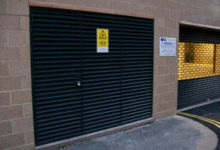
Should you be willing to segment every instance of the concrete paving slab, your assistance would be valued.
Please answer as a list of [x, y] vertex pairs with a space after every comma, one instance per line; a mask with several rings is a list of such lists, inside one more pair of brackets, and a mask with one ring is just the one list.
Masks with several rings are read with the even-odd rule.
[[84, 142], [76, 143], [70, 146], [57, 149], [60, 150], [214, 150], [217, 144], [218, 140], [216, 134], [209, 129], [203, 125], [190, 119], [183, 117], [179, 116], [175, 116], [164, 119], [159, 120], [151, 124], [132, 129], [132, 130], [121, 132], [106, 136], [92, 139]]

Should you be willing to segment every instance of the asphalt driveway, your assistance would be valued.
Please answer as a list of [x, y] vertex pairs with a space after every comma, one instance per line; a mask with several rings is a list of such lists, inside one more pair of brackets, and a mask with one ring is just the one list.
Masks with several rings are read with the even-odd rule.
[[[220, 122], [220, 101], [218, 102], [217, 102], [206, 105], [192, 109], [185, 111], [184, 112], [191, 114], [197, 115], [200, 116]], [[216, 150], [220, 150], [220, 128], [219, 128], [214, 124], [210, 122], [205, 121], [198, 118], [196, 118], [188, 117], [191, 118], [203, 124], [209, 128], [214, 132], [217, 134], [219, 140], [218, 141], [218, 145], [216, 149]], [[219, 125], [220, 127], [220, 124]]]
[[128, 131], [120, 132], [106, 136], [101, 137], [78, 143], [65, 147], [60, 148], [57, 150], [214, 150], [217, 144], [217, 138], [216, 134], [209, 129], [203, 125], [197, 122], [187, 118], [179, 116], [175, 116], [168, 118], [159, 120], [151, 124], [136, 128]]

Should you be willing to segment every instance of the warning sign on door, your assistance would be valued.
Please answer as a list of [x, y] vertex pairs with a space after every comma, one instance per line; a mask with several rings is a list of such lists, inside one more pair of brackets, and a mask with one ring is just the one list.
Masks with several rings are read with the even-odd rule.
[[109, 51], [109, 30], [107, 29], [97, 29], [97, 53], [108, 53]]

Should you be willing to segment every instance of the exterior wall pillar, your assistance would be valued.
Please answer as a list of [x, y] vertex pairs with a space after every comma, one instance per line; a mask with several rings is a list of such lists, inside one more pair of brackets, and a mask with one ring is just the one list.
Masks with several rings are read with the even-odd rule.
[[0, 0], [0, 149], [2, 150], [6, 149], [11, 148], [10, 150], [27, 150], [34, 149], [33, 117], [32, 108], [31, 88], [30, 59], [30, 49], [29, 26], [29, 11], [28, 0]]

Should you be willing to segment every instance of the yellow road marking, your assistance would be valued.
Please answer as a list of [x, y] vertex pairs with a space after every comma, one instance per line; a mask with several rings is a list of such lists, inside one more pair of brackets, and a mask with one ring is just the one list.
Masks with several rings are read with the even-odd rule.
[[200, 116], [196, 115], [183, 112], [182, 112], [177, 113], [179, 114], [190, 117], [202, 120], [206, 122], [210, 123], [214, 125], [220, 129], [220, 122], [218, 122], [218, 121], [207, 118]]
[[200, 116], [188, 113], [182, 112], [180, 112], [180, 114], [183, 113], [181, 114], [191, 115], [192, 116], [201, 118], [206, 119], [215, 123], [219, 125], [220, 125], [220, 122], [217, 121], [212, 119], [207, 118]]
[[182, 113], [178, 113], [180, 114], [194, 118], [202, 120], [212, 124], [219, 128], [220, 128], [219, 122], [214, 120], [199, 116], [187, 113], [181, 112]]

